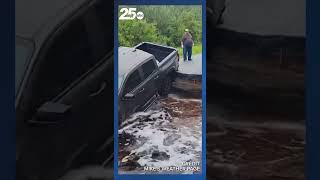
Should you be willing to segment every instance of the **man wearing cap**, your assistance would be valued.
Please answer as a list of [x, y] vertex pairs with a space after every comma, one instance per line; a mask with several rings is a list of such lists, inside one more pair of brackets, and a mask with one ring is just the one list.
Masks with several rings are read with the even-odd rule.
[[192, 41], [192, 36], [187, 28], [186, 30], [185, 28], [185, 31], [181, 41], [181, 46], [183, 49], [183, 57], [184, 61], [188, 60], [191, 61], [192, 59], [191, 60], [192, 54], [192, 48], [194, 44], [193, 39]]

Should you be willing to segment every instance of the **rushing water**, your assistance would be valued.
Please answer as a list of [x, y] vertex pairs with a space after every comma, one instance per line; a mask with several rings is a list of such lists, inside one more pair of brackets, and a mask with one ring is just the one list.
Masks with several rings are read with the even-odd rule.
[[[202, 116], [201, 99], [188, 99], [179, 97], [175, 95], [169, 95], [169, 98], [161, 99], [146, 112], [140, 112], [135, 114], [121, 125], [119, 131], [120, 144], [119, 159], [118, 158], [120, 172], [125, 173], [149, 173], [144, 171], [143, 172], [143, 167], [159, 167], [182, 166], [182, 163], [187, 162], [201, 162], [202, 140]], [[178, 172], [174, 171], [170, 173], [198, 173], [193, 171], [184, 171]], [[164, 171], [153, 172], [155, 173], [167, 173]]]

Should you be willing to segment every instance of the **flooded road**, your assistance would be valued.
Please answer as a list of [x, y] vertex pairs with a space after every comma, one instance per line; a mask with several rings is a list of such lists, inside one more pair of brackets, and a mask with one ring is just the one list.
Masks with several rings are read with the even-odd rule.
[[[147, 112], [140, 112], [135, 114], [129, 119], [120, 125], [119, 134], [119, 173], [152, 173], [150, 172], [144, 171], [143, 167], [159, 167], [182, 166], [182, 163], [189, 162], [196, 162], [201, 164], [202, 140], [202, 116], [201, 99], [193, 99], [181, 97], [171, 93], [167, 98], [161, 99], [154, 104]], [[153, 173], [196, 173], [201, 171], [200, 165], [198, 171], [189, 170], [176, 172], [175, 171], [167, 172], [163, 169]]]
[[[223, 92], [219, 91], [214, 92], [214, 89], [210, 87], [211, 96], [207, 98], [206, 138], [207, 174], [207, 180], [286, 180], [304, 180], [305, 127], [304, 123], [303, 102], [292, 99], [288, 100], [274, 99], [259, 97], [253, 97], [226, 91]], [[214, 95], [219, 93], [219, 97]]]
[[207, 132], [207, 179], [212, 179], [216, 180], [223, 179], [231, 180], [236, 179], [256, 179], [267, 180], [271, 179], [275, 180], [290, 179], [294, 180], [297, 179], [304, 180], [304, 145], [305, 145], [303, 125], [288, 123], [257, 124], [250, 122], [244, 123], [207, 123], [207, 129], [211, 132]]
[[[227, 90], [223, 88], [213, 88], [209, 85], [207, 96], [206, 141], [206, 171], [208, 180], [271, 180], [304, 180], [305, 129], [304, 103], [300, 98], [281, 98], [257, 97], [250, 94], [237, 93], [231, 89]], [[175, 165], [182, 161], [201, 161], [201, 99], [180, 97], [172, 93], [168, 98], [162, 99], [152, 107], [150, 111], [145, 113], [138, 113], [126, 123], [121, 125], [119, 132], [119, 173], [144, 173], [143, 166], [164, 166]], [[183, 95], [180, 91], [178, 94]]]

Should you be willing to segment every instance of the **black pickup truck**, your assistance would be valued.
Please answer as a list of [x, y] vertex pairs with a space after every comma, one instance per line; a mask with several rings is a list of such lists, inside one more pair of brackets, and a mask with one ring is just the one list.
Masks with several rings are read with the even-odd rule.
[[[75, 170], [81, 177], [90, 175], [90, 178], [101, 178], [100, 174], [105, 174], [105, 169], [110, 176], [103, 175], [103, 179], [112, 179], [113, 151], [113, 71], [113, 32], [112, 28], [113, 12], [112, 2], [100, 0], [34, 0], [28, 1], [16, 0], [16, 30], [15, 88], [16, 132], [16, 180], [56, 180], [62, 178], [76, 180]], [[90, 165], [90, 169], [81, 170]]]
[[170, 47], [155, 44], [146, 42], [143, 42], [132, 48], [124, 47], [119, 48], [118, 88], [119, 102], [119, 122], [123, 122], [127, 118], [135, 112], [147, 110], [155, 100], [158, 95], [166, 96], [171, 88], [172, 82], [173, 79], [179, 66], [179, 57], [177, 49]]

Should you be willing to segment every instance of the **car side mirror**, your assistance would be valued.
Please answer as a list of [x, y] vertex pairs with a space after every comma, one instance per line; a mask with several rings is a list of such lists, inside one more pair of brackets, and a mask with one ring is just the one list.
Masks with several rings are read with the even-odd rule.
[[37, 110], [35, 117], [31, 120], [31, 123], [42, 124], [55, 124], [59, 123], [59, 121], [63, 120], [64, 117], [70, 112], [71, 106], [60, 103], [54, 102], [47, 102], [40, 106]]
[[131, 93], [128, 93], [124, 95], [123, 100], [133, 100], [135, 97], [135, 95]]

